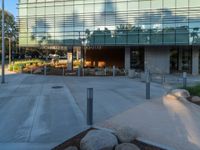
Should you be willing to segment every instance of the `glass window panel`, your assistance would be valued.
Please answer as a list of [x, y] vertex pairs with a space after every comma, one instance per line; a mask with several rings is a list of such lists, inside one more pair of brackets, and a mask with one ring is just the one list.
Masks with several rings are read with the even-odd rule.
[[74, 9], [75, 13], [83, 13], [84, 7], [84, 5], [79, 5], [81, 4], [77, 5], [74, 5]]
[[163, 40], [163, 36], [162, 32], [159, 32], [154, 30], [154, 31], [151, 32], [151, 39], [150, 40], [151, 44], [160, 45], [161, 45], [163, 41], [162, 38]]
[[65, 5], [65, 13], [68, 14], [72, 14], [73, 12], [73, 6], [71, 5]]
[[43, 7], [37, 7], [37, 11], [36, 9], [37, 15], [44, 15], [45, 13], [45, 8]]
[[54, 7], [53, 6], [49, 6], [47, 7], [46, 8], [46, 15], [51, 15], [52, 14], [53, 16], [54, 12]]
[[128, 39], [127, 43], [130, 44], [138, 44], [138, 37], [139, 37], [137, 32], [139, 31], [132, 32], [134, 31], [128, 33]]
[[89, 13], [94, 12], [94, 4], [88, 4], [84, 5], [84, 13]]
[[151, 7], [151, 0], [143, 0], [145, 1], [141, 0], [143, 1], [139, 1], [139, 10], [145, 10], [149, 9], [150, 11]]
[[63, 14], [64, 12], [64, 6], [55, 6], [55, 14]]
[[139, 5], [137, 1], [128, 1], [128, 11], [131, 10], [139, 11], [138, 10]]
[[106, 10], [104, 11], [109, 12], [115, 12], [115, 3], [110, 2], [106, 2], [105, 5]]
[[189, 6], [192, 7], [199, 7], [200, 5], [200, 1], [198, 0], [189, 0]]
[[127, 11], [127, 2], [117, 2], [116, 5], [116, 11]]
[[163, 31], [163, 40], [164, 44], [174, 44], [175, 42], [175, 27], [173, 26], [169, 26], [165, 25]]
[[[95, 44], [104, 44], [104, 32], [103, 31], [97, 31], [97, 32], [95, 31], [93, 34], [94, 34], [95, 37]], [[96, 33], [95, 32], [96, 32]]]
[[177, 8], [188, 7], [189, 5], [188, 4], [188, 0], [176, 0], [176, 6]]
[[19, 16], [22, 17], [27, 15], [27, 9], [25, 8], [20, 8], [19, 11]]
[[95, 12], [103, 12], [103, 4], [101, 3], [95, 3]]
[[36, 14], [36, 8], [28, 8], [28, 16], [35, 16]]
[[151, 8], [152, 10], [157, 9], [162, 9], [163, 7], [163, 0], [152, 0], [151, 3]]
[[175, 8], [176, 4], [176, 2], [175, 4], [176, 0], [163, 0], [164, 2], [164, 8], [168, 8], [170, 11], [170, 8]]
[[27, 0], [20, 0], [20, 3], [27, 3]]

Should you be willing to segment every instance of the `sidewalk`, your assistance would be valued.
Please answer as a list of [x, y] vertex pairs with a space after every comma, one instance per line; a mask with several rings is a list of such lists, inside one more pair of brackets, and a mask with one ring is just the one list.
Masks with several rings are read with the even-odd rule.
[[131, 108], [125, 112], [106, 121], [100, 124], [103, 127], [107, 127], [112, 129], [121, 127], [126, 126], [133, 128], [137, 131], [140, 138], [172, 148], [178, 150], [200, 150], [200, 107], [187, 101], [185, 102], [173, 99], [160, 98], [156, 100]]

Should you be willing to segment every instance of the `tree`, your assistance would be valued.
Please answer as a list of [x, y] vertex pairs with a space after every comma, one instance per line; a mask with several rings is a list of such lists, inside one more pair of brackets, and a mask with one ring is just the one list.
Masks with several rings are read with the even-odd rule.
[[[6, 54], [8, 54], [9, 44], [9, 42], [7, 38], [12, 38], [10, 39], [14, 38], [15, 40], [16, 41], [12, 41], [12, 50], [14, 50], [15, 49], [16, 51], [16, 45], [18, 42], [18, 33], [17, 24], [14, 17], [10, 12], [6, 11], [5, 12], [5, 27], [4, 25], [5, 37], [6, 37], [5, 40], [5, 44]], [[2, 15], [0, 15], [0, 31], [2, 31]], [[0, 44], [2, 40], [1, 38], [2, 36], [2, 32], [0, 32]], [[0, 7], [0, 14], [2, 14], [2, 10]]]
[[[5, 11], [5, 28], [4, 26], [5, 32], [5, 37], [14, 37], [16, 40], [18, 36], [18, 32], [16, 23], [15, 19], [13, 15], [7, 11]], [[2, 30], [2, 15], [0, 15], [0, 30]], [[2, 9], [0, 9], [0, 14], [2, 13]], [[0, 35], [2, 34], [1, 32]]]

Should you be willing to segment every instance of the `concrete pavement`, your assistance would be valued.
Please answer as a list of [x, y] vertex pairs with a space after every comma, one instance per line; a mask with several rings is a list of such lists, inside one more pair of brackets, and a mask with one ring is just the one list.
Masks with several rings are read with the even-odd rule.
[[[6, 75], [6, 84], [0, 86], [0, 119], [1, 117], [0, 126], [0, 149], [8, 150], [17, 149], [23, 150], [36, 149], [42, 149], [40, 150], [50, 149], [66, 140], [67, 139], [72, 136], [87, 128], [82, 114], [75, 103], [75, 102], [68, 89], [63, 82], [62, 77], [53, 77], [35, 76], [20, 74], [14, 75]], [[63, 86], [63, 89], [53, 89], [52, 86]]]
[[[85, 78], [79, 77], [81, 78], [73, 77], [69, 77], [65, 78], [66, 84], [69, 88], [77, 103], [80, 108], [84, 114], [85, 116], [86, 114], [86, 89], [89, 88], [94, 88], [94, 122], [96, 123], [104, 121], [109, 118], [119, 114], [123, 112], [132, 107], [136, 107], [136, 106], [147, 102], [150, 100], [146, 100], [145, 96], [145, 83], [142, 83], [126, 77], [83, 77]], [[161, 85], [152, 83], [151, 86], [151, 101], [163, 95], [165, 92], [164, 88]]]
[[[174, 100], [167, 100], [161, 96], [166, 92], [162, 85], [152, 83], [151, 88], [151, 100], [145, 100], [145, 83], [124, 77], [68, 77], [16, 74], [10, 74], [6, 76], [6, 84], [0, 86], [0, 149], [9, 150], [29, 150], [42, 149], [40, 150], [50, 149], [83, 130], [87, 128], [85, 121], [86, 111], [86, 88], [94, 88], [94, 121], [96, 125], [113, 129], [119, 126], [129, 126], [139, 131], [140, 138], [171, 147], [178, 150], [196, 150], [200, 149], [200, 111], [199, 106], [186, 102], [182, 102]], [[51, 87], [61, 86], [64, 88], [56, 89]]]
[[139, 139], [142, 139], [167, 147], [168, 150], [200, 150], [200, 107], [187, 101], [183, 101], [176, 99], [163, 97], [151, 102], [144, 103], [135, 107], [133, 107], [126, 111], [104, 122], [99, 124], [100, 126], [112, 129], [115, 129], [125, 127], [129, 127], [137, 131]]

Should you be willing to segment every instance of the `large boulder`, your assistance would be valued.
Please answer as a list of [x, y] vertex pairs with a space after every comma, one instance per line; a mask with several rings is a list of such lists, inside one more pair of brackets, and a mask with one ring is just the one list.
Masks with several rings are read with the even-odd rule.
[[190, 97], [190, 94], [187, 90], [183, 89], [174, 89], [176, 90], [172, 90], [169, 94], [170, 94], [179, 98], [186, 98]]
[[193, 96], [191, 100], [191, 101], [195, 103], [196, 102], [200, 102], [200, 97], [198, 96]]
[[116, 132], [115, 133], [121, 143], [128, 143], [136, 139], [138, 135], [136, 134], [138, 134], [137, 131], [129, 127], [125, 127], [117, 129], [116, 128]]
[[115, 150], [140, 150], [140, 148], [133, 144], [129, 143], [123, 143], [121, 144], [116, 146]]
[[114, 147], [118, 144], [118, 140], [117, 140], [116, 136], [109, 132], [104, 130], [91, 130], [93, 131], [89, 131], [83, 139], [81, 140], [80, 145], [80, 149], [83, 150], [113, 150]]
[[69, 146], [71, 147], [67, 147], [66, 149], [63, 150], [78, 150], [78, 148], [74, 146]]

